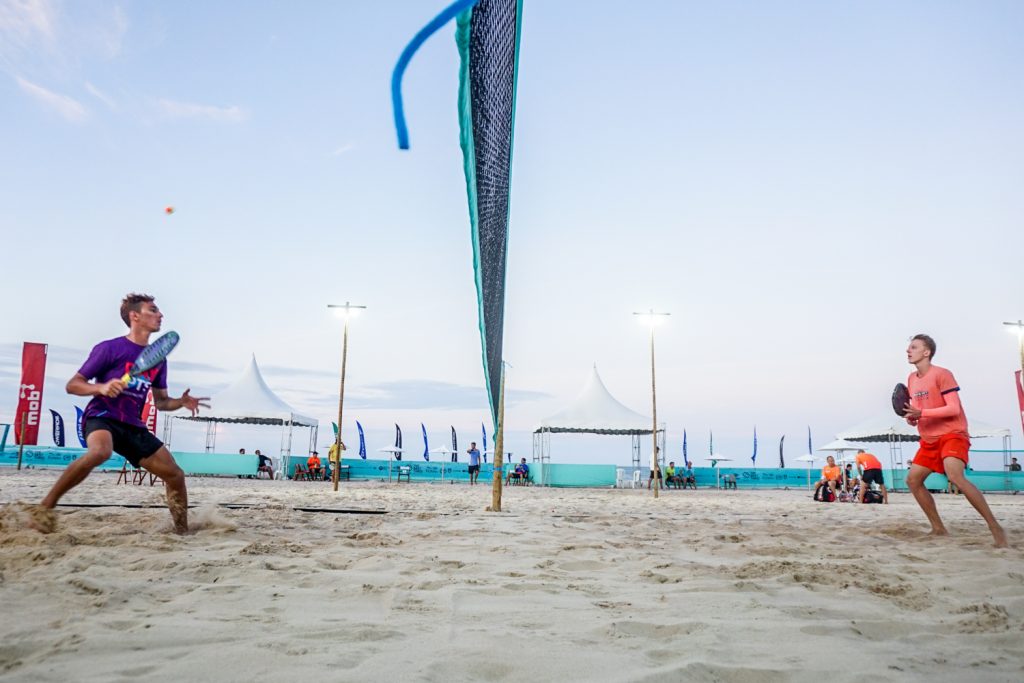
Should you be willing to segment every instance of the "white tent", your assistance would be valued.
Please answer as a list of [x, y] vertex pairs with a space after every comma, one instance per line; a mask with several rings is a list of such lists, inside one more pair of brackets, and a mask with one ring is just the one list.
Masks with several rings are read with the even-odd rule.
[[[861, 423], [836, 435], [838, 439], [857, 442], [888, 443], [890, 455], [890, 467], [893, 472], [904, 467], [902, 442], [918, 442], [920, 438], [917, 428], [908, 424], [904, 418], [891, 414], [874, 418]], [[1003, 458], [1006, 465], [1009, 451], [1010, 429], [993, 426], [982, 422], [968, 419], [971, 438], [981, 438], [998, 437], [1003, 439]]]
[[[291, 454], [293, 430], [296, 426], [310, 428], [310, 450], [314, 447], [319, 420], [298, 413], [271, 390], [264, 380], [253, 355], [248, 366], [235, 382], [211, 398], [211, 409], [202, 411], [197, 416], [169, 416], [177, 419], [207, 423], [206, 452], [214, 451], [216, 436], [216, 423], [226, 423], [254, 425], [281, 426], [285, 428], [282, 434], [281, 457], [287, 459]], [[165, 423], [166, 442], [170, 440], [171, 419]]]
[[[903, 419], [894, 414], [890, 416], [882, 416], [866, 421], [837, 434], [837, 438], [848, 441], [863, 442], [918, 441], [920, 437], [917, 428], [910, 425]], [[1006, 437], [1010, 435], [1010, 430], [1006, 428], [1000, 428], [974, 420], [969, 420], [969, 430], [971, 438]]]
[[[600, 378], [595, 364], [583, 390], [566, 408], [543, 420], [534, 432], [533, 460], [543, 462], [550, 460], [550, 435], [554, 433], [585, 433], [603, 435], [628, 435], [632, 437], [634, 467], [640, 467], [640, 436], [652, 434], [652, 419], [627, 407], [612, 396]], [[665, 424], [658, 425], [659, 445], [663, 467], [665, 455]]]

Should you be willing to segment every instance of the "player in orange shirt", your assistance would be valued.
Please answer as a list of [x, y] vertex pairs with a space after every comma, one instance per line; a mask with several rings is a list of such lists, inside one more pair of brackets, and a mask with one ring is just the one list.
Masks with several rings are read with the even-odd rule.
[[882, 465], [880, 461], [872, 454], [866, 452], [861, 448], [856, 455], [855, 460], [860, 476], [861, 485], [859, 491], [858, 498], [858, 502], [864, 503], [865, 494], [870, 488], [872, 483], [877, 483], [883, 496], [883, 503], [888, 504], [887, 490], [884, 483]]
[[920, 334], [913, 337], [907, 349], [907, 360], [917, 369], [908, 378], [907, 384], [911, 399], [904, 412], [908, 423], [917, 427], [921, 438], [919, 447], [906, 478], [908, 486], [931, 524], [931, 535], [949, 535], [938, 514], [933, 495], [925, 488], [924, 481], [931, 472], [945, 474], [949, 481], [957, 487], [988, 524], [997, 547], [1008, 547], [1006, 533], [994, 517], [982, 493], [964, 476], [970, 445], [967, 421], [959, 396], [960, 389], [951, 371], [931, 364], [936, 350], [935, 342], [929, 335]]
[[827, 484], [832, 490], [834, 495], [836, 493], [838, 482], [842, 477], [842, 469], [835, 464], [834, 456], [827, 456], [827, 464], [822, 470], [822, 477], [821, 481], [823, 485]]

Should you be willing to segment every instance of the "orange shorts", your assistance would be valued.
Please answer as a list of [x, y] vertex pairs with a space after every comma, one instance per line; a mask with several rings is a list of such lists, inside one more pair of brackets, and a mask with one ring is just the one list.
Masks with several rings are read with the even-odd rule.
[[919, 449], [913, 459], [913, 464], [923, 466], [939, 474], [945, 474], [943, 458], [952, 457], [962, 460], [966, 465], [970, 446], [970, 440], [961, 434], [954, 434], [941, 435], [936, 441], [930, 443], [923, 440], [919, 441]]

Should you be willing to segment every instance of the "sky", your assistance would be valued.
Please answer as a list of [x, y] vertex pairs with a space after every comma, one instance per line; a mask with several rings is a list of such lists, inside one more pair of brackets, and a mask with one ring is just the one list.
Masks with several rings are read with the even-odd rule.
[[[635, 411], [650, 414], [649, 332], [631, 313], [651, 308], [672, 313], [657, 331], [658, 416], [667, 425], [669, 454], [680, 454], [684, 427], [692, 458], [706, 451], [712, 429], [717, 452], [745, 461], [757, 426], [760, 466], [774, 465], [781, 435], [786, 434], [788, 459], [804, 454], [808, 425], [818, 446], [849, 426], [887, 413], [891, 388], [909, 374], [904, 352], [910, 335], [926, 331], [938, 341], [936, 361], [956, 374], [968, 417], [1013, 429], [1015, 445], [1023, 444], [1012, 375], [1019, 362], [1016, 339], [1000, 323], [1023, 318], [1024, 203], [1024, 5], [1014, 2], [648, 2], [640, 12], [615, 3], [525, 1], [521, 36], [506, 303], [507, 448], [529, 458], [531, 429], [574, 399], [596, 364], [611, 393]], [[74, 414], [63, 387], [97, 341], [125, 333], [117, 307], [127, 291], [151, 292], [182, 341], [170, 361], [170, 393], [217, 394], [256, 357], [270, 387], [299, 411], [320, 418], [322, 446], [336, 414], [342, 328], [326, 304], [350, 302], [369, 308], [350, 324], [344, 433], [361, 421], [371, 450], [390, 444], [396, 421], [416, 444], [422, 422], [439, 446], [454, 424], [463, 444], [489, 419], [480, 356], [470, 234], [456, 112], [458, 57], [450, 25], [424, 44], [405, 74], [404, 91], [412, 150], [397, 150], [389, 95], [390, 73], [405, 43], [444, 6], [435, 2], [172, 3], [0, 0], [0, 422], [14, 417], [23, 340], [51, 344], [44, 407]], [[554, 461], [630, 463], [629, 438], [554, 437]], [[247, 431], [220, 434], [217, 449], [280, 448], [276, 431]], [[175, 448], [201, 450], [203, 432], [175, 429]]]

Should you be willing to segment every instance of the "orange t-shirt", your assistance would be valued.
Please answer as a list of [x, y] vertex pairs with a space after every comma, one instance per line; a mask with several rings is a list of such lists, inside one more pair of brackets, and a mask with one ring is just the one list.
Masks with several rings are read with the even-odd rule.
[[307, 467], [312, 468], [316, 467], [317, 468], [321, 467], [321, 462], [319, 458], [315, 456], [311, 456], [307, 461]]
[[840, 479], [842, 475], [841, 468], [838, 466], [826, 466], [822, 469], [822, 477], [828, 481], [834, 481]]
[[856, 463], [865, 471], [873, 469], [882, 469], [882, 465], [878, 459], [873, 454], [867, 453], [858, 453], [856, 457]]
[[961, 404], [955, 414], [942, 417], [926, 416], [927, 412], [945, 408], [947, 404], [947, 398], [952, 395], [959, 396], [959, 387], [952, 373], [947, 369], [932, 365], [923, 377], [918, 377], [916, 372], [909, 375], [907, 384], [911, 398], [911, 405], [923, 412], [917, 426], [922, 439], [931, 442], [947, 434], [956, 433], [968, 437], [968, 422]]

